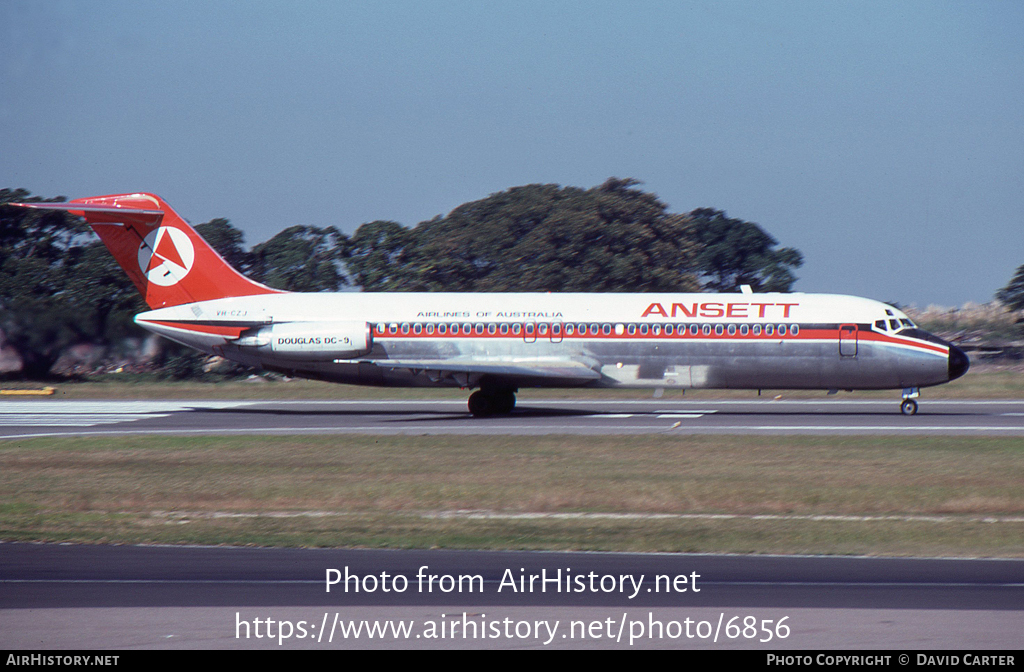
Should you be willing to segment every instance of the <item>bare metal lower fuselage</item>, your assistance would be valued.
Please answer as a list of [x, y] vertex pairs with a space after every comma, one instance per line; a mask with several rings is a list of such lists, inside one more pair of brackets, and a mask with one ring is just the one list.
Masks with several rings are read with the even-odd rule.
[[416, 370], [377, 366], [393, 357], [434, 359], [521, 360], [568, 356], [593, 363], [602, 376], [594, 380], [538, 378], [534, 380], [522, 378], [504, 384], [508, 387], [563, 387], [721, 389], [895, 389], [943, 384], [950, 379], [948, 356], [908, 351], [880, 344], [860, 343], [855, 356], [840, 356], [837, 342], [795, 342], [703, 343], [695, 341], [665, 344], [585, 344], [547, 343], [465, 344], [437, 346], [397, 339], [375, 344], [372, 353], [356, 362], [296, 362], [274, 357], [256, 358], [239, 353], [220, 352], [245, 364], [348, 384], [407, 387], [479, 387], [488, 380], [500, 387], [500, 377], [492, 374], [440, 375], [440, 370]]

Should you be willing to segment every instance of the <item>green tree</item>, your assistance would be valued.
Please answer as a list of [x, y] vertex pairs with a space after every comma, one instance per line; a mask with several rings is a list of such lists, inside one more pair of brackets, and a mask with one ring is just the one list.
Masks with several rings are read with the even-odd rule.
[[349, 283], [342, 270], [342, 260], [346, 253], [348, 239], [333, 227], [319, 228], [304, 226], [291, 226], [267, 241], [256, 246], [252, 250], [248, 276], [255, 280], [276, 288], [289, 291], [306, 292], [336, 291]]
[[80, 341], [108, 345], [114, 344], [124, 338], [143, 336], [146, 332], [134, 323], [134, 315], [149, 309], [135, 287], [102, 242], [95, 240], [86, 244], [69, 250], [68, 261], [63, 267], [63, 290], [60, 296], [65, 304]]
[[349, 240], [345, 255], [345, 264], [354, 284], [366, 291], [412, 291], [417, 288], [415, 276], [409, 269], [413, 262], [411, 258], [416, 238], [414, 232], [395, 222], [378, 220], [360, 226]]
[[1003, 288], [995, 295], [998, 300], [1012, 310], [1024, 310], [1024, 265], [1020, 265], [1015, 274], [1006, 287]]
[[667, 212], [667, 208], [656, 196], [638, 189], [636, 180], [612, 178], [591, 190], [543, 183], [516, 187], [458, 207], [445, 217], [436, 218], [409, 230], [389, 222], [377, 222], [359, 227], [351, 241], [349, 267], [359, 284], [367, 291], [562, 291], [566, 292], [687, 291], [698, 288], [691, 270], [694, 248], [686, 236], [686, 219]]
[[802, 265], [804, 259], [798, 250], [791, 248], [774, 249], [778, 242], [756, 224], [728, 217], [724, 211], [703, 208], [687, 213], [688, 237], [694, 241], [698, 250], [695, 260], [695, 268], [701, 281], [702, 290], [711, 291], [737, 291], [741, 285], [749, 285], [754, 291], [789, 291], [796, 279], [791, 270]]
[[60, 211], [35, 211], [6, 206], [11, 201], [60, 202], [63, 198], [41, 199], [24, 190], [2, 189], [0, 193], [0, 326], [8, 342], [17, 350], [23, 361], [23, 375], [35, 378], [45, 377], [67, 346], [82, 342], [105, 344], [137, 329], [130, 318], [142, 305], [133, 286], [100, 243], [96, 242], [87, 226], [77, 218]]

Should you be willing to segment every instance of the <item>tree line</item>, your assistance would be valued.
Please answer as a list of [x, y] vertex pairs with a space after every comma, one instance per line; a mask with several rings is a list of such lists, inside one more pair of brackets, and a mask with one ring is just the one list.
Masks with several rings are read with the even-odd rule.
[[[313, 292], [358, 288], [364, 291], [592, 292], [699, 291], [732, 291], [749, 284], [755, 291], [790, 291], [803, 256], [796, 249], [779, 247], [777, 241], [757, 224], [729, 217], [724, 211], [706, 208], [676, 214], [634, 179], [612, 178], [590, 189], [537, 183], [513, 188], [461, 205], [446, 215], [409, 227], [389, 220], [364, 223], [348, 236], [336, 227], [290, 226], [265, 242], [246, 248], [243, 232], [221, 217], [194, 227], [234, 268], [255, 280], [283, 290]], [[34, 196], [22, 189], [0, 189], [0, 329], [6, 343], [20, 354], [24, 378], [44, 378], [65, 349], [85, 342], [111, 348], [128, 338], [141, 336], [131, 317], [147, 309], [131, 283], [86, 224], [62, 211], [36, 211], [6, 206], [8, 202], [65, 200]], [[195, 371], [195, 361], [183, 368], [184, 376]]]

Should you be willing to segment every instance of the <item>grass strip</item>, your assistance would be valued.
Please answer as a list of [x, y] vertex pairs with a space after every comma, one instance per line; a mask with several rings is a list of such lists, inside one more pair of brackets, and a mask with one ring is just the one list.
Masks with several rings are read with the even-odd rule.
[[[1024, 557], [1024, 439], [975, 437], [748, 437], [675, 435], [635, 437], [376, 437], [372, 436], [39, 438], [0, 443], [0, 535], [1, 539], [130, 543], [142, 542], [341, 547], [438, 547], [461, 548], [977, 556]], [[684, 518], [515, 517], [524, 513], [679, 514], [729, 514], [740, 518]], [[459, 511], [491, 512], [493, 517], [437, 514]], [[867, 520], [816, 519], [812, 516], [869, 516]]]

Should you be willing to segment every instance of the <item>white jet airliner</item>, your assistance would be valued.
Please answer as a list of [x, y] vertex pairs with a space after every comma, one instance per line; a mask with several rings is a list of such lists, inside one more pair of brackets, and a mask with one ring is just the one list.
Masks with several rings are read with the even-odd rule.
[[251, 281], [232, 268], [161, 198], [143, 193], [84, 198], [65, 203], [24, 203], [21, 207], [64, 210], [86, 219], [137, 287], [151, 309], [134, 320], [150, 331], [196, 349], [247, 365], [307, 378], [361, 385], [478, 389], [469, 398], [469, 410], [477, 416], [511, 413], [517, 390], [526, 387], [590, 387], [850, 390], [903, 389], [902, 413], [915, 414], [920, 387], [942, 384], [965, 374], [970, 362], [962, 350], [919, 328], [902, 312], [884, 303], [852, 296], [791, 293], [676, 294], [442, 293], [289, 293]]

